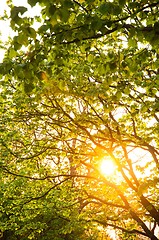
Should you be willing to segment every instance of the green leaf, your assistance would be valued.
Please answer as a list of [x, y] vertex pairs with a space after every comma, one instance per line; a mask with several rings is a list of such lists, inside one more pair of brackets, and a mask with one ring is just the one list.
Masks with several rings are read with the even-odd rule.
[[30, 94], [32, 92], [35, 87], [33, 83], [31, 82], [26, 83], [28, 82], [24, 82], [24, 91], [26, 94]]
[[50, 5], [49, 10], [48, 9], [50, 16], [51, 14], [51, 16], [55, 14], [56, 10], [57, 10], [56, 5], [52, 4], [54, 5]]
[[100, 5], [99, 10], [100, 13], [106, 15], [104, 14], [111, 13], [112, 7], [113, 6], [112, 3], [108, 2], [106, 3], [104, 3]]
[[119, 0], [119, 4], [120, 6], [124, 6], [126, 4], [126, 0]]
[[28, 0], [28, 5], [29, 3], [31, 7], [36, 6], [34, 5], [38, 4], [36, 3], [41, 1], [33, 0]]
[[16, 57], [17, 53], [13, 48], [10, 48], [9, 51], [9, 58], [13, 58]]
[[61, 21], [66, 22], [67, 22], [70, 16], [70, 11], [68, 9], [64, 8], [60, 8], [59, 10], [59, 14]]
[[10, 16], [12, 20], [15, 20], [17, 17], [20, 12], [22, 16], [27, 10], [27, 8], [22, 6], [17, 6], [19, 7], [15, 6], [11, 9], [11, 16]]
[[92, 62], [94, 58], [95, 57], [91, 54], [89, 54], [87, 60], [88, 58], [88, 62]]
[[42, 34], [40, 33], [46, 33], [46, 31], [51, 27], [49, 26], [45, 24], [46, 25], [41, 25], [38, 30], [38, 33]]
[[36, 32], [34, 28], [30, 27], [28, 27], [27, 30], [29, 34], [29, 35], [31, 38], [36, 39]]
[[121, 13], [122, 9], [120, 6], [121, 5], [117, 5], [111, 2], [107, 2], [102, 4], [101, 4], [99, 8], [99, 12], [104, 15], [108, 14], [117, 15]]

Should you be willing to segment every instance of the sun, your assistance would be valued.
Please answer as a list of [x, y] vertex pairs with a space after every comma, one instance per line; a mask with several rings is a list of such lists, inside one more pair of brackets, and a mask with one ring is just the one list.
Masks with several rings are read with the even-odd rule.
[[112, 160], [110, 159], [104, 158], [101, 160], [100, 167], [100, 172], [104, 175], [105, 175], [109, 176], [114, 174], [116, 167]]

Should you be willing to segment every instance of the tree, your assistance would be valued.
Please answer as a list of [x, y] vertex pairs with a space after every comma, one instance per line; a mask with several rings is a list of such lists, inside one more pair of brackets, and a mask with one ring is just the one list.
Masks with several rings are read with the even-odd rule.
[[[37, 3], [41, 8], [40, 12], [32, 18], [27, 15], [27, 7], [10, 5], [10, 21], [11, 27], [16, 33], [9, 43], [3, 62], [0, 67], [1, 79], [1, 170], [2, 219], [6, 219], [1, 227], [3, 232], [10, 231], [18, 232], [16, 239], [38, 239], [44, 235], [44, 239], [50, 239], [45, 230], [50, 230], [49, 234], [54, 234], [59, 239], [71, 239], [71, 234], [78, 234], [80, 228], [85, 237], [79, 236], [79, 240], [89, 238], [88, 232], [84, 229], [90, 229], [91, 234], [99, 239], [101, 235], [95, 234], [99, 226], [115, 228], [122, 235], [122, 239], [136, 239], [137, 234], [153, 240], [158, 240], [155, 230], [159, 224], [158, 199], [159, 186], [158, 171], [159, 139], [158, 134], [159, 114], [158, 41], [159, 1], [128, 1], [124, 0], [104, 1], [88, 0], [84, 1], [66, 0], [58, 0], [53, 2], [44, 0], [28, 0], [28, 4], [33, 8]], [[104, 176], [98, 168], [103, 157], [112, 160], [116, 166], [116, 174], [112, 176]], [[139, 158], [134, 160], [133, 153], [139, 152]], [[62, 226], [56, 234], [56, 224]], [[150, 228], [147, 223], [152, 223]], [[39, 26], [34, 25], [38, 22]]]

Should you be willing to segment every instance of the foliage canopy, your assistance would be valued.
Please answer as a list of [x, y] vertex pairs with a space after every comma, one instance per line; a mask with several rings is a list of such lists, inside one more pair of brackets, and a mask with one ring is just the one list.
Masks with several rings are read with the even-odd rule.
[[[159, 41], [159, 1], [150, 1], [117, 0], [111, 1], [85, 0], [57, 0], [53, 1], [43, 0], [28, 0], [28, 5], [17, 6], [9, 1], [10, 13], [2, 18], [8, 21], [15, 34], [9, 41], [3, 61], [0, 65], [1, 85], [0, 107], [1, 115], [0, 127], [1, 131], [0, 141], [1, 147], [0, 169], [1, 181], [0, 186], [1, 204], [0, 223], [1, 239], [5, 240], [10, 239], [68, 239], [108, 239], [107, 234], [101, 233], [104, 228], [112, 227], [122, 239], [135, 239], [139, 235], [154, 240], [158, 239], [156, 232], [159, 221], [159, 206], [158, 202], [159, 188], [159, 180], [158, 176], [159, 166], [159, 69]], [[116, 171], [113, 176], [104, 176], [99, 170], [99, 165], [103, 157], [112, 160], [116, 166]], [[39, 6], [34, 16], [29, 16], [29, 9]]]

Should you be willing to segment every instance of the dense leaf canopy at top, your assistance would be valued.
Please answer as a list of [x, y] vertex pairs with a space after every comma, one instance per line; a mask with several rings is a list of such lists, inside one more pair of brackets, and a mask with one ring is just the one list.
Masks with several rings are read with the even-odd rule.
[[[158, 58], [159, 50], [159, 1], [130, 1], [122, 0], [108, 1], [88, 0], [84, 1], [74, 0], [40, 1], [28, 0], [28, 6], [14, 6], [10, 1], [10, 15], [3, 18], [10, 20], [10, 26], [15, 32], [15, 36], [9, 40], [8, 47], [3, 61], [0, 65], [1, 83], [0, 109], [1, 113], [1, 135], [0, 139], [1, 147], [1, 181], [0, 185], [1, 205], [1, 221], [0, 225], [1, 233], [1, 239], [95, 239], [108, 239], [107, 234], [103, 235], [97, 226], [112, 227], [116, 230], [121, 239], [136, 239], [136, 235], [145, 236], [153, 240], [158, 240], [155, 230], [159, 222], [158, 201], [159, 185], [158, 172], [159, 164], [158, 160], [159, 150], [159, 62]], [[99, 166], [103, 156], [107, 159], [112, 159], [116, 166], [116, 173], [112, 176], [105, 176], [100, 173]], [[34, 17], [27, 15], [29, 4], [32, 8], [37, 4], [41, 7]], [[133, 152], [138, 153], [138, 158], [134, 158]], [[145, 223], [151, 223], [150, 227]]]

